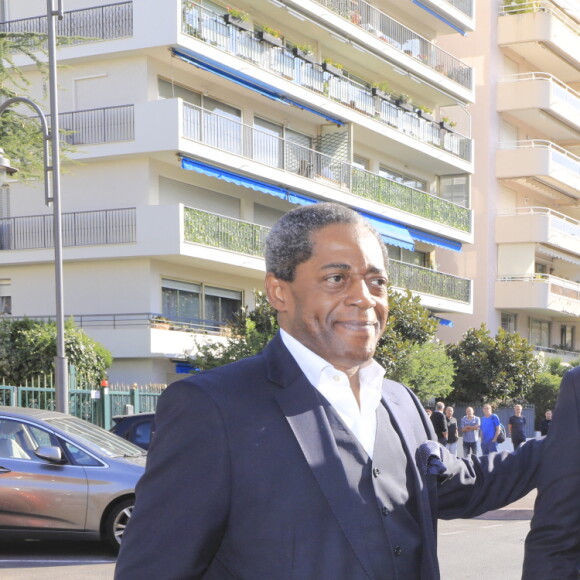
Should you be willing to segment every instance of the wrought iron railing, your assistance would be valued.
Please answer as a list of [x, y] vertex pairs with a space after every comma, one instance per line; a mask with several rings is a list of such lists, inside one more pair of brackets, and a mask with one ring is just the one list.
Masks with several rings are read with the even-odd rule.
[[135, 136], [134, 125], [134, 105], [124, 105], [120, 106], [69, 112], [59, 114], [60, 126], [63, 132], [62, 139], [72, 145], [85, 145], [133, 140]]
[[471, 280], [436, 271], [426, 268], [394, 260], [389, 260], [389, 280], [392, 286], [400, 288], [408, 289], [415, 292], [442, 297], [448, 299], [457, 301], [468, 304], [471, 302]]
[[182, 4], [182, 32], [244, 59], [261, 68], [351, 108], [418, 140], [444, 150], [466, 161], [472, 161], [472, 139], [454, 131], [441, 130], [440, 123], [423, 118], [412, 112], [408, 112], [372, 94], [372, 83], [349, 79], [348, 74], [337, 76], [325, 71], [322, 64], [307, 62], [296, 56], [286, 47], [274, 47], [259, 40], [252, 32], [239, 29], [226, 23], [220, 15], [188, 0]]
[[196, 243], [249, 255], [263, 257], [264, 253], [264, 240], [270, 228], [215, 214], [189, 207], [184, 207], [184, 238], [186, 242]]
[[279, 137], [232, 119], [184, 102], [183, 107], [183, 132], [185, 137], [271, 166], [338, 187], [349, 189], [352, 194], [429, 219], [435, 222], [467, 232], [471, 231], [471, 210], [425, 192], [404, 185], [364, 170], [284, 138]]
[[376, 36], [391, 46], [404, 53], [417, 59], [430, 68], [444, 75], [461, 85], [471, 90], [473, 81], [472, 68], [407, 27], [363, 0], [313, 0], [317, 3], [340, 15], [365, 30]]
[[[62, 224], [63, 246], [68, 247], [91, 245], [132, 243], [136, 242], [136, 208], [114, 209], [67, 213], [62, 213]], [[0, 250], [17, 250], [50, 248], [54, 246], [53, 229], [53, 214], [5, 218], [0, 218]]]
[[[63, 20], [56, 20], [56, 33], [60, 44], [82, 44], [128, 37], [133, 36], [133, 2], [128, 2], [118, 3], [64, 12]], [[47, 16], [40, 16], [30, 18], [0, 22], [0, 32], [33, 33], [48, 34]]]
[[445, 3], [449, 4], [463, 13], [470, 17], [473, 17], [474, 0], [444, 0]]

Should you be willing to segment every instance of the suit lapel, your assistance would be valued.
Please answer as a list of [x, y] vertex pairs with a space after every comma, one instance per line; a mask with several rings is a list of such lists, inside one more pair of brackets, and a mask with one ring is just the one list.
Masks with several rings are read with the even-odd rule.
[[280, 338], [276, 337], [266, 350], [269, 378], [282, 386], [276, 396], [278, 402], [310, 468], [336, 519], [360, 563], [369, 578], [373, 577], [369, 558], [364, 540], [364, 534], [350, 494], [350, 490], [329, 423], [316, 390], [308, 381], [293, 358], [284, 346]]

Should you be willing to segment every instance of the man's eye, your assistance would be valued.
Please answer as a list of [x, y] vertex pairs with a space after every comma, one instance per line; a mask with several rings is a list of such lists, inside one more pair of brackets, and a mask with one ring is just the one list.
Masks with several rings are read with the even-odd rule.
[[330, 276], [327, 279], [327, 281], [334, 283], [340, 283], [342, 280], [343, 282], [344, 276], [341, 274], [338, 274]]
[[387, 282], [388, 283], [386, 278], [377, 278], [372, 280], [371, 279], [371, 284], [379, 287], [383, 287], [387, 286]]

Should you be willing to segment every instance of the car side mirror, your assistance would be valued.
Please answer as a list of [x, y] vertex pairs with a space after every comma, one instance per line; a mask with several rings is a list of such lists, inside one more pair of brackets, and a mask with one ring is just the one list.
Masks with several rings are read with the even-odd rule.
[[45, 460], [51, 463], [61, 464], [66, 462], [66, 459], [63, 457], [61, 448], [56, 446], [39, 446], [35, 451], [35, 455], [41, 459]]

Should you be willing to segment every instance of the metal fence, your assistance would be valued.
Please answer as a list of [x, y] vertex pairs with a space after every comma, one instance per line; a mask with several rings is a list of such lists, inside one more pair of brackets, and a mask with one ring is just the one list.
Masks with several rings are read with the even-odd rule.
[[[127, 414], [129, 409], [135, 413], [155, 411], [158, 398], [167, 385], [156, 384], [144, 385], [133, 385], [93, 386], [85, 384], [78, 386], [82, 381], [77, 377], [75, 371], [71, 368], [69, 380], [69, 413], [84, 420], [107, 429], [112, 427], [114, 416]], [[0, 384], [0, 406], [35, 408], [49, 410], [56, 410], [55, 388], [53, 384], [54, 378], [50, 375], [43, 375], [22, 386], [15, 386]]]

